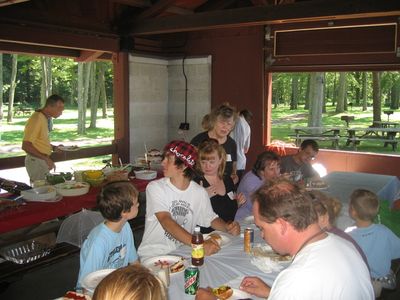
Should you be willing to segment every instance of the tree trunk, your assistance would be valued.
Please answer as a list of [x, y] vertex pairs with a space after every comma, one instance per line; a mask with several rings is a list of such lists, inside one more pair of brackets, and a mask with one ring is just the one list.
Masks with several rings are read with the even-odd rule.
[[373, 90], [373, 121], [381, 121], [381, 96], [380, 77], [380, 72], [372, 72]]
[[17, 65], [18, 60], [17, 62], [18, 55], [16, 54], [12, 54], [12, 65], [10, 83], [9, 96], [8, 111], [7, 122], [9, 123], [13, 121], [13, 108], [15, 91], [16, 85]]
[[52, 61], [50, 57], [46, 57], [42, 56], [40, 58], [42, 70], [41, 91], [41, 106], [43, 107], [45, 104], [46, 99], [52, 94]]
[[363, 88], [362, 89], [362, 110], [365, 111], [367, 110], [368, 103], [367, 102], [368, 99], [367, 98], [368, 93], [367, 92], [367, 72], [363, 72], [362, 80], [362, 84]]
[[78, 112], [78, 116], [77, 133], [79, 134], [83, 134], [85, 133], [85, 129], [84, 102], [84, 63], [78, 62], [78, 78], [77, 89], [78, 87], [77, 94]]
[[4, 104], [3, 97], [3, 55], [4, 54], [0, 53], [0, 122], [3, 118], [3, 102]]
[[105, 72], [105, 68], [104, 63], [100, 63], [99, 68], [99, 83], [100, 97], [102, 105], [102, 118], [107, 118], [107, 98], [105, 86], [105, 75], [104, 77]]
[[398, 79], [393, 82], [391, 96], [391, 101], [390, 108], [393, 109], [398, 109], [399, 107], [400, 89], [400, 79]]
[[290, 106], [290, 110], [296, 110], [298, 107], [298, 86], [299, 78], [298, 74], [293, 74], [292, 78], [291, 91], [291, 97]]
[[336, 107], [336, 113], [340, 113], [344, 112], [344, 108], [346, 89], [346, 73], [344, 72], [339, 72], [339, 86], [337, 102]]
[[99, 85], [97, 81], [96, 80], [96, 68], [97, 64], [98, 63], [94, 62], [92, 64], [90, 82], [90, 107], [91, 113], [90, 124], [89, 128], [96, 128], [97, 112], [98, 107], [99, 91], [100, 91], [98, 87]]
[[322, 112], [323, 100], [324, 88], [323, 90], [324, 85], [325, 73], [321, 72], [316, 72], [311, 74], [310, 83], [310, 105], [308, 123], [308, 127], [322, 127]]
[[304, 109], [307, 110], [309, 109], [310, 101], [310, 88], [311, 80], [311, 76], [309, 73], [307, 77], [307, 82], [305, 96], [305, 102]]

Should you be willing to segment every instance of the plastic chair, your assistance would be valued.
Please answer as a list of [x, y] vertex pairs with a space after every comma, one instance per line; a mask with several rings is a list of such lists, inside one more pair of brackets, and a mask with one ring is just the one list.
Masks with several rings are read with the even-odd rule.
[[83, 243], [92, 229], [99, 224], [104, 221], [104, 219], [100, 212], [82, 209], [82, 211], [70, 216], [63, 221], [58, 232], [56, 241], [57, 243], [66, 242], [76, 246], [81, 247]]

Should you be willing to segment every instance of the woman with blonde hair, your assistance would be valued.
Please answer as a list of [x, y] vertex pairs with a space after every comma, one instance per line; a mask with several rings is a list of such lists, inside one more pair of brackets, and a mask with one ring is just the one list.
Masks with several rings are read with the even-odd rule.
[[[199, 159], [198, 170], [201, 175], [194, 179], [194, 180], [205, 188], [210, 198], [211, 204], [214, 211], [220, 218], [226, 222], [233, 222], [238, 207], [244, 203], [246, 199], [244, 198], [243, 194], [236, 195], [234, 183], [230, 176], [224, 175], [224, 171], [226, 162], [226, 154], [224, 148], [214, 139], [209, 139], [201, 142], [198, 149]], [[208, 227], [209, 228], [201, 227], [202, 234], [211, 232], [214, 228]]]
[[235, 184], [237, 183], [239, 179], [237, 175], [236, 165], [237, 159], [237, 147], [236, 143], [229, 135], [234, 127], [237, 117], [237, 112], [235, 108], [226, 102], [215, 108], [207, 115], [202, 119], [202, 126], [205, 131], [195, 136], [190, 143], [198, 147], [200, 143], [211, 138], [217, 140], [220, 145], [225, 149], [226, 155], [225, 175], [231, 176]]
[[121, 268], [111, 273], [102, 280], [96, 288], [93, 295], [92, 300], [164, 300], [168, 299], [167, 297], [165, 288], [161, 281], [146, 268], [141, 265], [137, 264]]

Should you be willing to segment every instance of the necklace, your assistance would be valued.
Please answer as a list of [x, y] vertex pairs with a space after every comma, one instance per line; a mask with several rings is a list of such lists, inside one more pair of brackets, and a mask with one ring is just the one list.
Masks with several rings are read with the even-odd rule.
[[311, 236], [303, 242], [303, 243], [300, 247], [296, 254], [293, 256], [292, 261], [292, 263], [295, 259], [298, 253], [312, 240], [318, 236], [326, 232], [322, 230], [321, 230], [319, 231], [313, 235]]

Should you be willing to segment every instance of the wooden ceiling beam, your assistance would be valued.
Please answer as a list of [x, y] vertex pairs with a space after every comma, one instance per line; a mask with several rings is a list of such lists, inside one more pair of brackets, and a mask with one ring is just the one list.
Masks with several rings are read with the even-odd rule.
[[213, 1], [208, 1], [199, 7], [194, 11], [199, 12], [206, 12], [220, 10], [224, 9], [235, 2], [237, 1], [235, 0], [215, 0]]
[[[150, 0], [114, 0], [113, 2], [118, 4], [122, 4], [133, 7], [145, 8], [149, 8], [153, 5], [152, 4]], [[169, 13], [170, 13], [178, 15], [187, 15], [195, 13], [192, 10], [184, 8], [177, 6], [172, 5], [168, 7], [167, 7], [165, 11]]]
[[102, 51], [89, 51], [83, 50], [81, 51], [80, 52], [80, 56], [76, 58], [75, 59], [76, 62], [87, 62], [99, 60], [97, 59], [102, 56], [104, 52]]
[[130, 34], [135, 35], [147, 35], [189, 31], [223, 28], [272, 24], [301, 22], [355, 18], [375, 17], [395, 15], [400, 15], [400, 1], [396, 0], [354, 0], [350, 1], [346, 0], [315, 0], [284, 5], [270, 6], [261, 6], [236, 9], [231, 9], [202, 13], [197, 13], [190, 16], [171, 16], [133, 22]]
[[[45, 46], [46, 47], [58, 47], [74, 49], [109, 52], [119, 52], [119, 37], [116, 35], [104, 35], [83, 33], [61, 30], [42, 28], [37, 28], [30, 26], [2, 23], [4, 24], [0, 24], [0, 41], [7, 42], [12, 42], [21, 44]], [[21, 34], [22, 31], [25, 34]]]
[[0, 7], [3, 7], [9, 5], [25, 2], [29, 1], [31, 0], [0, 0]]
[[68, 58], [73, 57], [77, 57], [81, 54], [79, 50], [50, 47], [41, 46], [25, 44], [12, 43], [8, 42], [0, 42], [0, 52], [11, 53], [30, 55], [36, 55], [56, 57], [64, 57]]
[[174, 4], [177, 1], [175, 0], [160, 0], [158, 1], [150, 7], [137, 16], [136, 20], [141, 20], [151, 18], [156, 16], [162, 13], [167, 10], [167, 8]]

